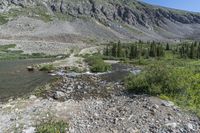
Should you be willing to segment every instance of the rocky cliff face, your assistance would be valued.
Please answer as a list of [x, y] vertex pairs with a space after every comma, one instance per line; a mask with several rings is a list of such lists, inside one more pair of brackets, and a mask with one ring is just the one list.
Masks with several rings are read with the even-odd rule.
[[6, 12], [13, 8], [27, 8], [40, 6], [44, 6], [47, 10], [47, 12], [51, 12], [51, 14], [59, 13], [81, 19], [88, 19], [92, 18], [96, 20], [101, 23], [108, 28], [108, 27], [116, 32], [125, 36], [131, 39], [142, 39], [147, 40], [151, 39], [155, 40], [182, 39], [199, 39], [200, 29], [200, 14], [170, 9], [159, 7], [153, 6], [134, 0], [1, 0], [0, 3], [1, 8], [1, 12]]

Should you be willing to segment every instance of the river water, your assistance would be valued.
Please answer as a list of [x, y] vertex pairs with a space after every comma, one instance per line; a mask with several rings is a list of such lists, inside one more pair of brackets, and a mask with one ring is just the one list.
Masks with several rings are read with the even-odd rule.
[[[20, 60], [4, 61], [0, 61], [0, 102], [8, 98], [13, 97], [21, 96], [28, 93], [32, 91], [38, 86], [42, 85], [50, 81], [53, 78], [48, 73], [39, 71], [35, 71], [31, 72], [27, 71], [27, 66], [31, 66], [31, 65], [43, 63], [52, 61], [54, 60], [46, 59], [28, 59], [24, 60]], [[127, 75], [131, 73], [135, 73], [136, 74], [140, 72], [140, 70], [136, 68], [132, 67], [128, 67], [127, 65], [121, 64], [113, 64], [112, 67], [112, 71], [110, 72], [96, 74], [99, 75], [103, 79], [110, 82], [114, 81], [114, 82], [123, 80]], [[67, 74], [65, 75], [72, 76], [76, 75], [89, 74], [87, 73], [67, 73], [59, 72], [55, 75], [59, 75], [61, 76]], [[93, 75], [95, 73], [89, 73]]]
[[51, 78], [47, 73], [39, 71], [28, 72], [26, 68], [27, 66], [37, 64], [52, 61], [49, 59], [28, 59], [24, 60], [20, 60], [4, 61], [0, 61], [0, 101], [6, 98], [11, 97], [20, 96], [22, 95], [30, 92], [38, 86], [44, 84], [48, 82]]
[[123, 80], [130, 74], [139, 74], [141, 71], [141, 69], [136, 67], [130, 66], [125, 64], [115, 63], [117, 64], [112, 64], [112, 71], [100, 73], [90, 73], [92, 72], [79, 73], [73, 72], [69, 73], [65, 73], [65, 71], [62, 71], [62, 70], [53, 75], [65, 76], [65, 75], [69, 77], [74, 77], [82, 75], [95, 75], [100, 77], [104, 80], [110, 82], [119, 82]]

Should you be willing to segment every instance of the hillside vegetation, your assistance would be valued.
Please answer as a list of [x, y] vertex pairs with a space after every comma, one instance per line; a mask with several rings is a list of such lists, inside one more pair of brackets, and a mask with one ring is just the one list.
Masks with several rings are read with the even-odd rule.
[[111, 43], [105, 48], [104, 52], [105, 58], [110, 59], [108, 58], [121, 59], [125, 63], [133, 64], [134, 65], [143, 67], [143, 72], [137, 75], [132, 74], [125, 79], [126, 86], [129, 91], [138, 94], [147, 94], [155, 96], [159, 96], [162, 98], [176, 102], [180, 106], [193, 111], [200, 115], [200, 74], [199, 67], [200, 63], [199, 59], [200, 51], [200, 43], [196, 42], [192, 43], [177, 44], [177, 45], [172, 44], [168, 44], [158, 43], [152, 42], [148, 44], [141, 41], [136, 43], [122, 44], [120, 42], [116, 43]]

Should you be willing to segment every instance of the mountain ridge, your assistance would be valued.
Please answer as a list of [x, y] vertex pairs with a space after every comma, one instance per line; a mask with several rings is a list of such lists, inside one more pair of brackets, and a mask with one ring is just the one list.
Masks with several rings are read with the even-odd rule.
[[56, 16], [58, 14], [68, 18], [69, 17], [77, 19], [86, 20], [94, 19], [95, 21], [99, 22], [105, 26], [105, 27], [110, 29], [117, 33], [127, 37], [128, 40], [159, 40], [163, 41], [176, 40], [183, 40], [188, 39], [195, 40], [199, 40], [200, 30], [200, 14], [196, 13], [179, 10], [162, 7], [158, 6], [154, 6], [146, 3], [134, 0], [129, 1], [127, 0], [105, 0], [107, 1], [99, 0], [77, 0], [73, 1], [71, 0], [67, 1], [63, 0], [44, 0], [40, 1], [36, 0], [7, 0], [5, 1], [1, 1], [1, 12], [3, 13], [8, 12], [14, 9], [20, 10], [21, 9], [25, 9], [23, 12], [31, 7], [35, 10], [39, 10], [36, 8], [42, 7], [41, 13], [52, 16]]

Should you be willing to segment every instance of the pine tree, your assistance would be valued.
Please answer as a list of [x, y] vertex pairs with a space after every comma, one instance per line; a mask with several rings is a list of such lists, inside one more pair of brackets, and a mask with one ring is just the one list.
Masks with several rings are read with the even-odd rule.
[[126, 48], [125, 51], [125, 56], [126, 58], [130, 58], [129, 53], [129, 48]]
[[199, 42], [197, 49], [197, 58], [200, 59], [200, 44]]
[[107, 56], [109, 56], [109, 47], [110, 46], [106, 45], [105, 54]]
[[152, 57], [156, 57], [156, 45], [154, 41], [153, 41], [150, 46], [149, 56]]
[[116, 43], [114, 43], [112, 49], [112, 55], [113, 57], [117, 57], [117, 47]]
[[121, 42], [119, 40], [117, 47], [117, 57], [122, 57], [122, 49]]
[[169, 43], [167, 43], [166, 46], [166, 50], [169, 51], [170, 49]]
[[149, 49], [144, 49], [144, 58], [148, 59], [149, 57]]
[[189, 57], [190, 56], [190, 52], [189, 45], [185, 44], [186, 48], [185, 49], [185, 53], [186, 57]]
[[133, 59], [134, 57], [134, 51], [135, 53], [134, 49], [134, 45], [132, 44], [130, 48], [130, 59]]
[[179, 51], [181, 58], [184, 58], [185, 56], [185, 52], [184, 54], [185, 49], [184, 51], [184, 46], [181, 46], [179, 50]]
[[195, 49], [194, 44], [191, 44], [190, 48], [190, 52], [189, 57], [192, 59], [196, 58], [195, 57]]
[[137, 51], [137, 45], [136, 44], [132, 44], [130, 50], [130, 58], [132, 59], [136, 58], [138, 54]]
[[140, 45], [143, 44], [142, 40], [138, 40], [140, 41], [138, 42]]

